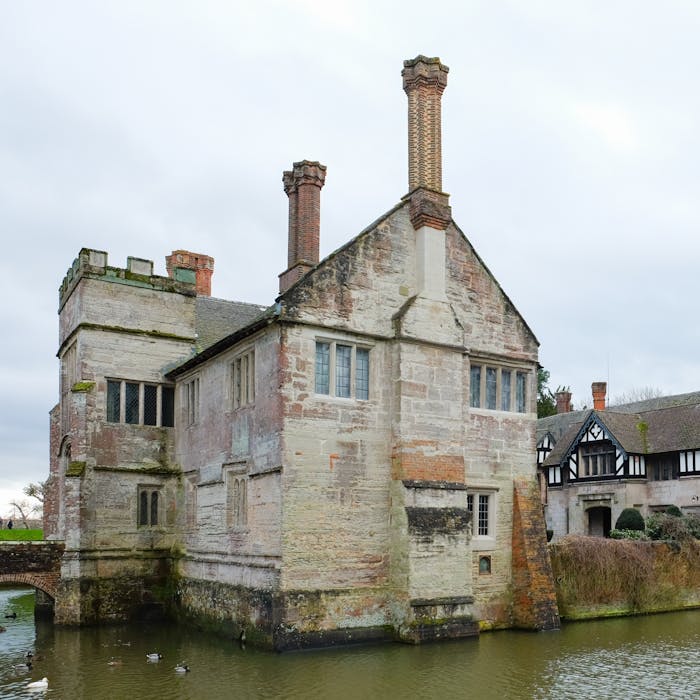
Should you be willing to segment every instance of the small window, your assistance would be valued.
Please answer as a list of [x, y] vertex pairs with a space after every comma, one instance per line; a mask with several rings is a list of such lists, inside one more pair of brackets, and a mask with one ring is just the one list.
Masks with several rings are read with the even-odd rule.
[[233, 407], [237, 408], [254, 403], [255, 397], [255, 358], [254, 351], [252, 350], [241, 355], [234, 360], [233, 365]]
[[316, 349], [315, 378], [315, 391], [319, 394], [330, 394], [330, 343], [324, 342], [316, 342]]
[[149, 425], [153, 426], [157, 425], [157, 386], [153, 385], [144, 385], [144, 415], [143, 419], [144, 425]]
[[496, 410], [497, 404], [497, 368], [487, 367], [486, 370], [486, 408], [492, 410]]
[[107, 422], [121, 422], [121, 381], [116, 381], [108, 380], [107, 385]]
[[245, 475], [236, 475], [230, 474], [228, 478], [227, 487], [227, 524], [229, 528], [244, 528], [247, 524], [247, 480]]
[[478, 409], [481, 405], [481, 367], [478, 365], [472, 365], [470, 369], [470, 406]]
[[527, 404], [526, 401], [527, 398], [526, 393], [526, 374], [522, 372], [516, 372], [516, 412], [525, 413]]
[[[481, 408], [489, 410], [514, 411], [524, 413], [528, 410], [527, 384], [529, 373], [525, 371], [516, 371], [499, 367], [487, 366], [471, 363], [470, 368], [470, 378], [469, 403], [471, 408]], [[515, 386], [513, 386], [513, 375], [515, 375]]]
[[491, 556], [480, 556], [479, 559], [479, 574], [482, 575], [491, 574]]
[[161, 390], [161, 424], [165, 427], [174, 427], [174, 387], [163, 386]]
[[316, 341], [315, 370], [315, 392], [319, 394], [330, 395], [342, 398], [354, 398], [360, 400], [369, 400], [369, 376], [370, 372], [369, 357], [369, 350], [352, 345], [327, 341]]
[[159, 505], [160, 497], [158, 488], [150, 487], [140, 487], [138, 495], [138, 516], [137, 520], [139, 527], [153, 527], [158, 525], [159, 521]]
[[511, 411], [511, 378], [512, 374], [511, 371], [505, 370], [501, 370], [501, 411]]
[[358, 348], [356, 351], [356, 398], [362, 400], [368, 400], [369, 396], [369, 351], [366, 349]]
[[125, 382], [125, 422], [129, 424], [139, 424], [139, 383]]
[[694, 450], [692, 451], [684, 451], [680, 452], [680, 466], [679, 470], [681, 475], [690, 474], [700, 474], [700, 450]]
[[[467, 510], [472, 514], [472, 531], [474, 535], [481, 537], [489, 537], [493, 536], [492, 512], [493, 502], [493, 493], [471, 493], [467, 495]], [[474, 509], [476, 504], [476, 513]]]
[[191, 426], [195, 424], [199, 419], [199, 378], [196, 377], [185, 384], [183, 388], [184, 393], [185, 405], [186, 425]]
[[594, 443], [582, 443], [579, 448], [579, 462], [582, 466], [583, 477], [611, 476], [615, 474], [616, 448], [610, 441], [603, 441]]
[[116, 423], [122, 422], [133, 425], [141, 425], [170, 427], [174, 427], [174, 390], [172, 386], [164, 386], [119, 380], [107, 380], [106, 411], [106, 421]]
[[352, 347], [345, 345], [336, 345], [336, 370], [335, 374], [336, 378], [336, 390], [335, 395], [339, 397], [349, 398], [351, 395], [350, 386], [351, 365], [352, 353]]

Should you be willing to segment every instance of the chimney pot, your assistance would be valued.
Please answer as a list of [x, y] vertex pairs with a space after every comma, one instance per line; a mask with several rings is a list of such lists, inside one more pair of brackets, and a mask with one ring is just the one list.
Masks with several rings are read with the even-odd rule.
[[559, 391], [555, 393], [556, 407], [556, 413], [559, 414], [571, 412], [571, 392], [567, 391]]
[[606, 404], [606, 400], [607, 382], [593, 382], [592, 384], [593, 406], [595, 411], [601, 411], [605, 410]]
[[214, 258], [210, 256], [191, 252], [184, 250], [176, 250], [166, 257], [166, 269], [169, 276], [176, 279], [175, 269], [185, 269], [194, 271], [195, 279], [196, 291], [198, 295], [207, 296], [211, 296], [211, 280], [214, 268]]
[[280, 275], [280, 293], [284, 292], [314, 266], [319, 260], [320, 214], [320, 191], [325, 183], [326, 167], [317, 161], [304, 160], [293, 164], [293, 170], [283, 172], [283, 186], [289, 198], [288, 269]]
[[448, 67], [442, 64], [439, 58], [430, 58], [420, 55], [414, 59], [404, 61], [404, 67], [402, 71], [403, 87], [408, 97], [409, 182], [409, 193], [420, 186], [438, 192], [442, 192], [441, 129], [441, 96], [447, 84]]

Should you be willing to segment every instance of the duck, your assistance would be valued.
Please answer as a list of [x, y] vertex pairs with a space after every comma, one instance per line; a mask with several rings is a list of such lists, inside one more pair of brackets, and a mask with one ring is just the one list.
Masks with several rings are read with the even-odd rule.
[[48, 689], [48, 679], [49, 678], [45, 677], [40, 680], [29, 683], [26, 687], [29, 689]]
[[26, 663], [22, 663], [14, 665], [13, 669], [19, 672], [24, 672], [32, 669], [32, 663], [29, 659]]
[[122, 665], [122, 660], [114, 657], [111, 657], [109, 661], [108, 660], [107, 665], [112, 666], [118, 666]]
[[178, 673], [186, 673], [190, 672], [190, 667], [184, 664], [178, 664], [175, 668], [175, 672]]
[[15, 612], [10, 613], [12, 614], [5, 614], [5, 618], [8, 619], [16, 619], [17, 617], [17, 613]]
[[6, 628], [4, 626], [0, 625], [0, 633], [5, 632], [6, 630]]
[[146, 653], [147, 660], [151, 662], [156, 662], [163, 658], [161, 653], [149, 653], [147, 655]]

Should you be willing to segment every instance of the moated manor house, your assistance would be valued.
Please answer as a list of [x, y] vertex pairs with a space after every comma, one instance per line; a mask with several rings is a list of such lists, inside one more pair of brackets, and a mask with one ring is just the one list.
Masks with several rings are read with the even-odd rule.
[[398, 203], [341, 248], [319, 262], [320, 197], [326, 166], [304, 159], [283, 175], [289, 202], [288, 267], [280, 276], [280, 294], [269, 308], [210, 297], [213, 258], [179, 249], [167, 257], [167, 277], [154, 275], [152, 261], [129, 257], [125, 269], [109, 266], [107, 253], [83, 248], [60, 288], [60, 401], [51, 414], [51, 470], [45, 520], [47, 537], [66, 541], [55, 621], [77, 625], [169, 611], [276, 649], [374, 639], [422, 640], [469, 635], [490, 627], [549, 628], [559, 626], [534, 463], [538, 343], [532, 332], [454, 221], [441, 179], [441, 99], [449, 71], [438, 59], [421, 57], [403, 63], [403, 86], [408, 98], [409, 191]]

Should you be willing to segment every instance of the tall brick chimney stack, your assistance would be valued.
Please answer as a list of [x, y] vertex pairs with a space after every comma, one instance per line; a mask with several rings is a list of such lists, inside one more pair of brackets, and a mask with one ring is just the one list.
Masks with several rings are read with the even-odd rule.
[[320, 192], [325, 183], [326, 167], [316, 161], [304, 160], [293, 164], [293, 170], [283, 172], [284, 189], [289, 198], [288, 269], [279, 276], [279, 289], [281, 293], [290, 287], [319, 261], [320, 211]]
[[404, 68], [402, 72], [404, 90], [408, 97], [409, 180], [409, 192], [421, 187], [438, 192], [442, 192], [441, 125], [441, 96], [447, 84], [448, 68], [441, 63], [439, 58], [430, 58], [420, 55], [414, 59], [404, 61]]
[[571, 412], [571, 392], [564, 390], [555, 392], [556, 408], [556, 413], [559, 414]]
[[441, 98], [447, 83], [448, 68], [442, 64], [439, 58], [430, 58], [420, 55], [414, 59], [405, 61], [402, 72], [403, 88], [408, 98], [409, 193], [403, 198], [409, 200], [409, 216], [416, 233], [416, 284], [418, 296], [430, 300], [446, 301], [445, 280], [445, 241], [444, 232], [452, 219], [448, 195], [442, 191], [441, 122]]
[[188, 269], [195, 271], [196, 288], [197, 295], [207, 296], [211, 296], [211, 280], [214, 268], [214, 259], [210, 256], [191, 252], [184, 250], [174, 250], [172, 254], [166, 257], [166, 269], [169, 276], [173, 278], [175, 269]]
[[593, 382], [592, 386], [593, 404], [594, 410], [599, 411], [605, 410], [606, 404], [606, 400], [607, 382]]

